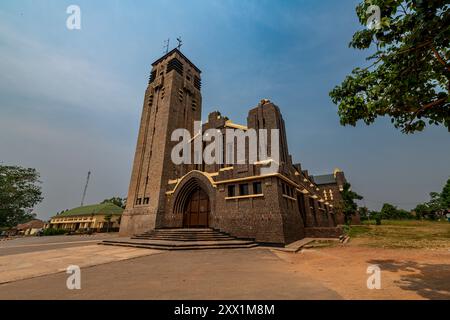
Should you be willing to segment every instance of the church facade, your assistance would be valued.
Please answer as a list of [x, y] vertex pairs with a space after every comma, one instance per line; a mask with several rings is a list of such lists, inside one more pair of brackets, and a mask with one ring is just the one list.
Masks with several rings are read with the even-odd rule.
[[[312, 176], [298, 163], [294, 163], [289, 153], [284, 121], [278, 106], [266, 99], [249, 111], [246, 125], [235, 124], [218, 111], [210, 113], [206, 122], [197, 130], [194, 124], [201, 121], [202, 102], [201, 87], [201, 71], [176, 48], [153, 63], [148, 85], [145, 94], [140, 126], [128, 195], [127, 206], [123, 214], [120, 229], [121, 236], [130, 236], [155, 229], [174, 228], [214, 228], [238, 238], [253, 239], [260, 243], [284, 245], [306, 237], [337, 237], [341, 230], [338, 226], [343, 220], [340, 190], [345, 182], [344, 172], [336, 170], [323, 184]], [[228, 130], [238, 130], [245, 133], [255, 130], [277, 130], [276, 142], [279, 152], [277, 159], [270, 158], [261, 160], [230, 163], [223, 161], [208, 163], [198, 159], [198, 155], [194, 149], [188, 149], [196, 160], [191, 163], [174, 164], [173, 151], [179, 142], [173, 140], [172, 133], [181, 127], [194, 139], [213, 129], [225, 137]], [[267, 172], [266, 167], [276, 161], [276, 170]], [[201, 150], [206, 149], [211, 142], [201, 140]], [[270, 135], [264, 146], [275, 144]], [[250, 146], [248, 142], [244, 147], [248, 155]], [[223, 137], [222, 146], [227, 143]], [[258, 141], [258, 148], [264, 145]], [[233, 161], [237, 156], [232, 152]]]

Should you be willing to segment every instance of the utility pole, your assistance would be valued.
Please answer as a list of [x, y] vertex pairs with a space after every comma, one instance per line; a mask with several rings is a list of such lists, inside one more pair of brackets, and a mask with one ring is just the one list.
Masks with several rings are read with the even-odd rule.
[[81, 202], [81, 206], [85, 205], [84, 204], [85, 199], [87, 191], [88, 186], [91, 173], [91, 171], [89, 171], [87, 177], [86, 183], [84, 189]]

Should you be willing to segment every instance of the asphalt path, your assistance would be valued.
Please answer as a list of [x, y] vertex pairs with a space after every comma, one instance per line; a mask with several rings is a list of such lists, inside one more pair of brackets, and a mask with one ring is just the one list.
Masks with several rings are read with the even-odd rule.
[[4, 240], [0, 241], [0, 256], [4, 256], [18, 254], [63, 248], [76, 247], [90, 245], [96, 245], [101, 241], [105, 239], [110, 239], [118, 237], [117, 233], [112, 233], [108, 234], [80, 235], [74, 235], [68, 236], [64, 235], [60, 236], [25, 237], [8, 240]]

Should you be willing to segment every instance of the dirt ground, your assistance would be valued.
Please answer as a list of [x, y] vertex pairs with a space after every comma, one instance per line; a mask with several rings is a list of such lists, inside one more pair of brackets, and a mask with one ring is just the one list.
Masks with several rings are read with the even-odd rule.
[[[364, 247], [355, 239], [351, 244], [344, 246], [337, 246], [328, 248], [312, 249], [307, 249], [295, 254], [280, 252], [275, 253], [281, 258], [290, 264], [295, 270], [316, 280], [321, 281], [324, 285], [340, 294], [345, 299], [450, 299], [450, 249], [392, 249]], [[381, 270], [381, 289], [367, 289], [367, 280], [370, 276], [366, 269], [371, 265], [378, 265]]]
[[[295, 300], [323, 299], [330, 300], [343, 299], [340, 295], [328, 288], [320, 282], [292, 269], [291, 265], [280, 259], [269, 249], [260, 248], [249, 249], [176, 251], [164, 251], [154, 254], [81, 268], [81, 290], [68, 290], [66, 285], [68, 276], [65, 272], [53, 273], [43, 276], [0, 284], [0, 300], [5, 299], [57, 300], [64, 299], [74, 300], [111, 299], [144, 299], [157, 300], [161, 299], [180, 300], [256, 300], [260, 299]], [[75, 248], [78, 259], [92, 249]], [[71, 263], [72, 256], [63, 255], [64, 261]], [[145, 251], [152, 251], [145, 249], [139, 249]]]
[[[382, 230], [376, 229], [354, 236], [345, 246], [333, 241], [332, 247], [305, 249], [297, 253], [285, 252], [267, 247], [236, 250], [210, 250], [150, 253], [145, 248], [142, 256], [132, 248], [110, 248], [99, 246], [94, 242], [72, 238], [26, 239], [4, 243], [0, 246], [0, 274], [4, 276], [18, 274], [22, 280], [0, 284], [0, 299], [208, 299], [403, 299], [450, 299], [450, 242], [435, 236], [431, 240], [421, 231], [413, 240], [410, 235], [414, 230], [403, 227], [400, 231], [393, 232], [388, 224]], [[54, 273], [71, 263], [82, 267], [82, 290], [75, 292], [67, 289], [66, 282], [68, 275], [64, 272]], [[381, 289], [367, 289], [367, 267], [377, 264], [381, 270]], [[405, 237], [410, 237], [407, 248], [392, 247], [394, 243], [398, 246]], [[429, 244], [429, 248], [419, 247]]]

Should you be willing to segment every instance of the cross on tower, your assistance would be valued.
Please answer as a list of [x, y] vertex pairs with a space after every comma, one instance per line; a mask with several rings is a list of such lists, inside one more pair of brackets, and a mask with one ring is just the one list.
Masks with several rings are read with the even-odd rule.
[[182, 45], [183, 45], [181, 38], [182, 37], [178, 37], [177, 39], [178, 43], [177, 49], [180, 50]]

